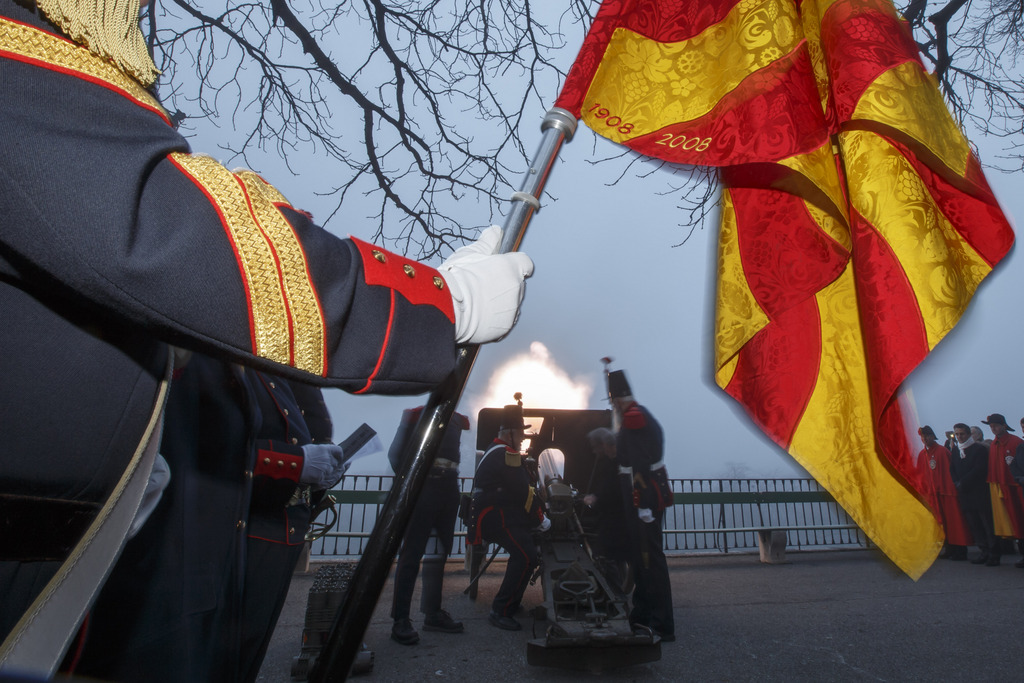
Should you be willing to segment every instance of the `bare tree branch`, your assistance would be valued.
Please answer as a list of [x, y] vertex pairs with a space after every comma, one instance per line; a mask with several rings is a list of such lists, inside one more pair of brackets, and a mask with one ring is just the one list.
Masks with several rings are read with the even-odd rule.
[[[294, 172], [299, 159], [317, 158], [318, 175], [302, 169], [303, 187], [329, 199], [331, 209], [320, 219], [330, 226], [360, 210], [375, 223], [375, 238], [416, 257], [441, 254], [471, 236], [473, 228], [504, 212], [506, 198], [518, 184], [528, 156], [523, 140], [536, 140], [536, 125], [554, 97], [575, 52], [600, 4], [599, 0], [560, 0], [560, 10], [528, 0], [303, 0], [172, 0], [150, 18], [150, 39], [165, 73], [160, 86], [169, 109], [187, 113], [186, 133], [204, 120], [229, 129], [220, 144], [225, 155], [251, 166], [269, 153]], [[1004, 170], [1024, 170], [1024, 83], [1017, 63], [1024, 40], [1024, 0], [909, 0], [903, 13], [956, 118], [969, 132], [1004, 139], [1007, 151], [999, 163]], [[683, 244], [716, 208], [717, 186], [714, 171], [671, 166], [623, 152], [594, 162], [609, 166], [612, 184], [626, 173], [666, 178], [663, 192], [679, 199]]]

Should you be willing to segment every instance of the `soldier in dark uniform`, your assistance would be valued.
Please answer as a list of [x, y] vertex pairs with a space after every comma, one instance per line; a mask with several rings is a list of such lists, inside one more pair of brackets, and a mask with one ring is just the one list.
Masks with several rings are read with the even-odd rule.
[[975, 442], [970, 427], [964, 423], [954, 424], [954, 437], [957, 441], [957, 449], [951, 452], [950, 471], [957, 493], [963, 515], [971, 534], [981, 553], [970, 563], [998, 565], [1001, 557], [999, 541], [995, 534], [989, 487], [987, 482], [989, 449], [982, 444]]
[[254, 172], [230, 172], [210, 158], [193, 154], [149, 89], [157, 75], [137, 25], [138, 0], [104, 0], [113, 6], [102, 10], [99, 0], [42, 1], [39, 10], [23, 0], [0, 0], [0, 297], [0, 374], [4, 398], [0, 421], [4, 442], [0, 464], [0, 640], [6, 636], [91, 523], [130, 462], [157, 430], [161, 379], [167, 374], [170, 343], [297, 380], [335, 386], [357, 393], [422, 393], [443, 379], [455, 365], [455, 344], [499, 339], [513, 325], [531, 263], [523, 254], [492, 255], [501, 229], [487, 230], [478, 243], [458, 250], [438, 271], [355, 239], [342, 240], [322, 230]]
[[629, 565], [631, 544], [630, 533], [633, 525], [632, 486], [629, 474], [623, 474], [616, 462], [616, 437], [612, 431], [602, 427], [593, 430], [587, 434], [587, 439], [595, 458], [594, 468], [590, 478], [589, 492], [584, 496], [584, 503], [593, 510], [596, 516], [596, 535], [593, 543], [595, 554], [601, 563], [602, 569], [614, 587], [621, 592], [631, 582]]
[[[391, 615], [394, 621], [390, 638], [404, 645], [419, 643], [419, 636], [411, 624], [410, 609], [417, 576], [423, 559], [421, 609], [425, 615], [423, 630], [460, 634], [464, 629], [462, 622], [454, 620], [442, 606], [443, 581], [445, 562], [453, 547], [455, 522], [458, 515], [461, 493], [459, 489], [460, 440], [462, 432], [469, 429], [469, 417], [456, 412], [447, 426], [438, 455], [435, 459], [404, 536], [395, 571], [393, 604]], [[422, 406], [403, 411], [400, 425], [389, 450], [389, 459], [395, 472], [401, 471], [402, 463], [399, 458], [422, 413]], [[434, 531], [440, 551], [423, 561], [428, 541]]]
[[633, 479], [633, 514], [626, 516], [635, 533], [632, 564], [634, 573], [633, 607], [630, 622], [652, 628], [665, 642], [675, 641], [675, 632], [670, 579], [663, 547], [662, 531], [664, 510], [673, 504], [663, 457], [664, 442], [662, 428], [648, 410], [636, 402], [623, 371], [611, 371], [608, 376], [608, 390], [619, 424], [616, 440], [616, 458], [620, 467], [629, 468]]
[[[300, 403], [288, 380], [194, 353], [187, 366], [177, 373], [165, 413], [165, 430], [160, 449], [172, 472], [171, 482], [146, 524], [128, 544], [90, 615], [79, 672], [104, 680], [131, 681], [254, 681], [283, 604], [309, 526], [311, 505], [342, 476], [345, 461], [340, 448], [330, 443], [330, 422], [317, 389], [304, 387], [297, 393], [308, 403]], [[304, 415], [308, 413], [322, 443], [316, 443]]]
[[539, 562], [537, 548], [530, 529], [546, 530], [551, 525], [543, 512], [520, 451], [527, 426], [523, 422], [522, 405], [509, 405], [504, 407], [498, 435], [483, 457], [475, 473], [473, 498], [475, 542], [495, 543], [503, 548], [509, 555], [505, 576], [493, 601], [489, 619], [493, 625], [506, 630], [521, 630], [521, 624], [514, 618], [533, 572]]

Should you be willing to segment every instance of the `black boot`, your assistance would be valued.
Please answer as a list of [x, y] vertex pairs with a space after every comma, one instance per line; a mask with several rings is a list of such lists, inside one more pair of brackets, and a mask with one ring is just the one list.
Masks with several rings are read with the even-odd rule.
[[391, 639], [403, 645], [414, 645], [418, 643], [420, 639], [418, 634], [411, 624], [411, 621], [407, 618], [403, 619], [395, 619], [391, 634]]

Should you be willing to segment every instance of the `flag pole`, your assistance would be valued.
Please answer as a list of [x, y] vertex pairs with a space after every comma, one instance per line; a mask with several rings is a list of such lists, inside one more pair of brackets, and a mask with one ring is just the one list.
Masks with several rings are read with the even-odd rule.
[[[455, 370], [430, 394], [414, 432], [414, 438], [408, 440], [401, 453], [402, 471], [398, 472], [336, 615], [326, 642], [309, 676], [310, 683], [331, 683], [345, 679], [360, 649], [362, 641], [416, 502], [422, 490], [441, 443], [444, 432], [460, 399], [479, 350], [477, 345], [459, 346]], [[542, 138], [539, 148], [522, 182], [520, 190], [511, 195], [512, 207], [504, 222], [502, 240], [497, 253], [518, 251], [531, 217], [540, 207], [540, 196], [563, 143], [572, 140], [578, 121], [569, 111], [556, 107], [548, 111], [541, 124]]]

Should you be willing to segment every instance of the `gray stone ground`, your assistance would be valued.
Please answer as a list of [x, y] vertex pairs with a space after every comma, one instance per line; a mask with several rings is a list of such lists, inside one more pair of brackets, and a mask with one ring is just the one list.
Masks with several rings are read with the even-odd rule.
[[[466, 633], [454, 635], [422, 632], [418, 646], [401, 646], [389, 639], [390, 580], [364, 639], [375, 654], [373, 672], [349, 679], [355, 681], [566, 681], [592, 678], [613, 681], [1002, 681], [1024, 680], [1024, 570], [1012, 567], [1019, 556], [1007, 557], [999, 568], [938, 560], [918, 582], [911, 581], [874, 550], [789, 552], [785, 565], [760, 564], [757, 554], [670, 557], [678, 640], [663, 646], [659, 662], [593, 674], [527, 666], [526, 643], [531, 637], [528, 617], [523, 617], [524, 632], [502, 632], [486, 622], [490, 602], [505, 567], [497, 560], [484, 577], [476, 603], [461, 593], [469, 579], [460, 560], [448, 562], [446, 608], [466, 625]], [[291, 683], [291, 659], [299, 653], [308, 592], [313, 574], [296, 574], [289, 598], [258, 680], [264, 683]], [[526, 592], [526, 609], [541, 601], [539, 585]]]

